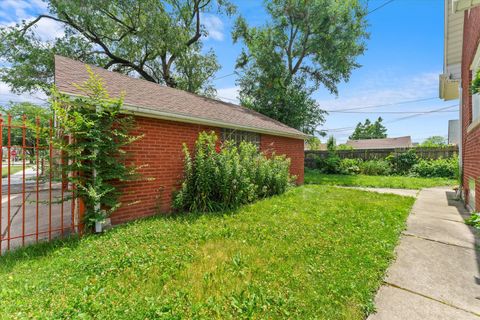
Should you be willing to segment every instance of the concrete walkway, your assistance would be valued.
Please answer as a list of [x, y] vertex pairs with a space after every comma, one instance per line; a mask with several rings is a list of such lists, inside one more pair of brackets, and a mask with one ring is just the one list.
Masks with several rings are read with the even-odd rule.
[[372, 192], [382, 193], [393, 194], [404, 196], [406, 196], [417, 197], [417, 196], [420, 191], [420, 190], [407, 189], [391, 188], [383, 188], [363, 187], [358, 187], [342, 186], [338, 186], [336, 187], [350, 189], [354, 189]]
[[479, 241], [475, 234], [475, 230], [465, 225], [464, 218], [468, 216], [461, 202], [455, 200], [454, 192], [447, 188], [432, 188], [420, 191], [408, 220], [407, 230], [403, 234], [396, 250], [397, 259], [389, 269], [384, 284], [377, 294], [375, 301], [377, 313], [370, 316], [369, 320], [392, 320], [459, 319], [480, 319], [480, 256]]

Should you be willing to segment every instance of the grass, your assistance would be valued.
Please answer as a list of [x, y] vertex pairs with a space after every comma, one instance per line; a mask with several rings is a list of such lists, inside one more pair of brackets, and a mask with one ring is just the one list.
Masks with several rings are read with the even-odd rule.
[[[10, 175], [12, 175], [23, 170], [23, 166], [21, 165], [13, 165], [11, 166], [10, 167]], [[8, 167], [2, 167], [2, 178], [7, 177], [8, 175]], [[28, 168], [27, 165], [26, 168]]]
[[305, 184], [312, 184], [326, 185], [349, 186], [368, 187], [389, 188], [414, 189], [419, 189], [438, 186], [454, 186], [458, 184], [457, 180], [445, 178], [428, 178], [399, 176], [379, 176], [357, 175], [324, 174], [314, 170], [305, 170]]
[[291, 189], [286, 194], [257, 202], [234, 212], [202, 215], [188, 214], [167, 218], [158, 217], [139, 221], [114, 229], [101, 236], [87, 236], [83, 238], [28, 247], [0, 258], [0, 318], [19, 319], [30, 318], [53, 319], [213, 319], [285, 319], [362, 319], [373, 310], [373, 297], [393, 256], [393, 252], [413, 202], [413, 198], [313, 185]]

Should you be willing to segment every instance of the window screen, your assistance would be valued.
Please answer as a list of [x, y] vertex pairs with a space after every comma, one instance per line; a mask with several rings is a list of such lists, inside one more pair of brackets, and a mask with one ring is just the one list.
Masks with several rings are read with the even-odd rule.
[[234, 141], [237, 145], [241, 143], [239, 142], [245, 141], [250, 142], [254, 144], [258, 147], [260, 146], [260, 134], [257, 133], [232, 129], [223, 128], [221, 132], [221, 137], [222, 141]]

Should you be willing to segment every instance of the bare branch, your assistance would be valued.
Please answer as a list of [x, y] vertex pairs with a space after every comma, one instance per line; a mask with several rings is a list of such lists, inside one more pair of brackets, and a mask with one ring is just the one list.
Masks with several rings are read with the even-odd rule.
[[67, 22], [66, 21], [53, 16], [47, 15], [41, 14], [43, 15], [40, 15], [32, 21], [25, 25], [22, 29], [21, 35], [23, 36], [29, 28], [30, 28], [38, 22], [43, 18], [45, 18], [60, 22], [67, 24]]

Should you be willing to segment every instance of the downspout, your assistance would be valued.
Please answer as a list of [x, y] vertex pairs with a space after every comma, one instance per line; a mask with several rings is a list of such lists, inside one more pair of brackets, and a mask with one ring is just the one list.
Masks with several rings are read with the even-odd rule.
[[462, 88], [461, 82], [460, 80], [459, 91], [459, 111], [460, 137], [458, 161], [459, 161], [459, 177], [460, 183], [457, 195], [458, 198], [465, 199], [463, 192], [464, 175], [463, 170], [463, 150], [464, 132], [463, 109], [463, 102], [462, 104], [463, 99]]

